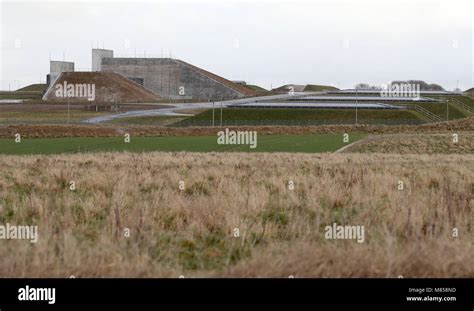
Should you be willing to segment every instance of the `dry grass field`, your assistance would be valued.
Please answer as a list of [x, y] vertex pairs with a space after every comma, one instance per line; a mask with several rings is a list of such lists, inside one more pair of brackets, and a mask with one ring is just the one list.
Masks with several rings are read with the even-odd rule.
[[[474, 132], [453, 132], [448, 133], [426, 134], [413, 134], [409, 133], [405, 134], [390, 134], [374, 136], [369, 137], [348, 147], [344, 152], [349, 153], [357, 152], [358, 153], [385, 153], [408, 154], [474, 154]], [[456, 134], [458, 141], [454, 142], [453, 134]]]
[[[0, 224], [38, 225], [39, 239], [36, 244], [23, 240], [0, 240], [0, 275], [4, 277], [147, 277], [202, 277], [267, 277], [398, 277], [474, 277], [474, 155], [301, 154], [193, 153], [100, 153], [48, 156], [0, 156]], [[365, 243], [358, 243], [353, 240], [327, 240], [324, 236], [324, 227], [335, 222], [342, 225], [365, 225]], [[69, 190], [69, 181], [75, 181], [75, 190]], [[404, 181], [404, 190], [398, 190], [398, 181]], [[459, 236], [453, 238], [453, 228], [459, 229]], [[290, 190], [287, 183], [294, 181], [294, 189]], [[184, 189], [180, 189], [180, 181], [184, 181]], [[240, 235], [234, 234], [237, 227]]]

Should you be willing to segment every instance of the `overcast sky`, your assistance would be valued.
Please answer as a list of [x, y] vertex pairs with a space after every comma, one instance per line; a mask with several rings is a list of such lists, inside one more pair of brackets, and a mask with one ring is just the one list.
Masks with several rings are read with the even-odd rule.
[[77, 70], [91, 70], [91, 45], [114, 50], [116, 55], [140, 56], [163, 53], [181, 59], [232, 80], [242, 80], [268, 88], [288, 83], [305, 84], [326, 84], [349, 88], [360, 82], [380, 85], [394, 80], [419, 79], [453, 89], [458, 81], [462, 90], [473, 86], [473, 44], [473, 0], [372, 0], [276, 1], [262, 0], [240, 1], [207, 0], [187, 1], [53, 1], [0, 1], [1, 53], [0, 57], [1, 89], [11, 89], [45, 80], [45, 76], [49, 71], [49, 59], [73, 61]]

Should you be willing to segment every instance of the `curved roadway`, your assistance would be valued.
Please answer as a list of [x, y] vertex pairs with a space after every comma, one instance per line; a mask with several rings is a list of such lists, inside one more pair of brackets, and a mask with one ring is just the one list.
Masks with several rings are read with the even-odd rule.
[[91, 124], [96, 124], [109, 121], [115, 119], [131, 117], [154, 116], [191, 116], [191, 114], [187, 114], [179, 111], [194, 109], [212, 109], [213, 104], [215, 108], [226, 107], [230, 105], [251, 103], [263, 100], [274, 100], [285, 99], [289, 97], [293, 97], [300, 94], [291, 95], [287, 94], [283, 94], [281, 95], [265, 96], [259, 97], [247, 98], [217, 102], [194, 103], [176, 104], [164, 104], [165, 108], [146, 110], [138, 110], [125, 112], [103, 116], [96, 117], [84, 120], [81, 122]]

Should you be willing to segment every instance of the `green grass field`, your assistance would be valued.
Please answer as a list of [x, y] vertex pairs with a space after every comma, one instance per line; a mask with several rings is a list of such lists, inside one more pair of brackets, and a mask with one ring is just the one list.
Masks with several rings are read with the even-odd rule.
[[[131, 137], [130, 143], [125, 143], [122, 137], [111, 137], [99, 138], [91, 137], [69, 138], [39, 138], [23, 139], [19, 144], [12, 139], [0, 139], [0, 154], [50, 154], [84, 152], [119, 151], [142, 152], [158, 151], [171, 152], [187, 151], [192, 152], [249, 152], [305, 152], [309, 153], [332, 152], [346, 145], [343, 141], [343, 133], [339, 134], [291, 135], [262, 135], [257, 137], [257, 148], [251, 150], [248, 145], [217, 145], [217, 136], [159, 137]], [[349, 144], [364, 137], [364, 134], [350, 134]]]
[[[356, 113], [355, 109], [269, 109], [252, 108], [248, 109], [242, 108], [228, 108], [222, 110], [222, 115], [223, 125], [302, 125], [335, 124], [355, 124]], [[370, 110], [365, 110], [359, 109], [357, 113], [359, 122], [378, 124], [419, 124], [424, 122], [418, 115], [410, 111]], [[208, 126], [212, 124], [212, 110], [208, 110], [199, 114], [174, 124], [180, 126], [188, 126], [199, 125]], [[216, 125], [220, 124], [220, 110], [216, 108], [214, 117]]]

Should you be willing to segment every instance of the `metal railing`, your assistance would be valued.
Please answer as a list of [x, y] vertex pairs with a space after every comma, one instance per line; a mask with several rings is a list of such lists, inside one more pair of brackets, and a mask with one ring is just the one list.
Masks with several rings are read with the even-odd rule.
[[474, 108], [469, 106], [465, 104], [461, 101], [456, 98], [450, 98], [450, 103], [452, 103], [456, 106], [458, 106], [470, 113], [473, 114], [474, 114]]
[[435, 114], [428, 110], [427, 109], [415, 104], [397, 104], [397, 106], [403, 107], [408, 110], [413, 110], [419, 113], [428, 119], [433, 122], [442, 122], [443, 120], [441, 117]]

